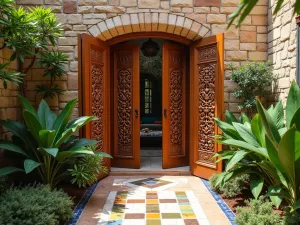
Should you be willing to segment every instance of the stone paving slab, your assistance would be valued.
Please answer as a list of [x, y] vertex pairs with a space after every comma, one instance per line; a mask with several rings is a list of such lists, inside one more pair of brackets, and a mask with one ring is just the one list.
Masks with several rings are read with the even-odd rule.
[[[98, 184], [85, 207], [77, 223], [71, 224], [84, 225], [196, 225], [200, 224], [223, 225], [231, 224], [219, 206], [214, 198], [199, 178], [192, 176], [156, 176], [147, 177], [143, 176], [137, 177], [117, 177], [109, 176], [98, 183]], [[133, 182], [133, 185], [127, 185]]]

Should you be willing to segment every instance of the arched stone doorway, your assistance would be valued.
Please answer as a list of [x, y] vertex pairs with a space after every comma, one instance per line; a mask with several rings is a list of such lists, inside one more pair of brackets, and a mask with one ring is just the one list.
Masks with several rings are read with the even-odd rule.
[[[193, 21], [189, 29], [185, 25], [185, 20], [191, 20], [184, 18], [183, 26], [178, 22], [172, 24], [171, 19], [167, 19], [168, 23], [160, 23], [160, 16], [157, 21], [155, 19], [147, 24], [144, 16], [144, 23], [140, 23], [141, 19], [135, 22], [131, 15], [127, 15], [130, 20], [130, 24], [123, 23], [117, 27], [117, 21], [122, 17], [108, 19], [108, 20], [92, 27], [89, 30], [94, 37], [87, 35], [81, 35], [79, 39], [80, 77], [79, 81], [80, 93], [80, 107], [82, 115], [96, 115], [99, 119], [83, 130], [83, 136], [99, 140], [98, 150], [110, 153], [114, 152], [115, 146], [114, 142], [116, 126], [112, 122], [116, 112], [115, 111], [112, 99], [115, 94], [113, 90], [112, 70], [111, 61], [111, 46], [128, 40], [132, 40], [138, 38], [159, 38], [171, 40], [179, 42], [191, 48], [189, 54], [188, 83], [186, 93], [189, 100], [185, 103], [187, 108], [187, 120], [185, 125], [187, 126], [186, 141], [187, 145], [186, 150], [189, 154], [191, 172], [195, 175], [207, 178], [216, 171], [221, 171], [222, 167], [221, 164], [215, 164], [211, 157], [215, 152], [220, 151], [221, 146], [213, 142], [213, 136], [220, 132], [214, 122], [214, 117], [222, 117], [223, 113], [223, 34], [202, 38], [210, 32], [205, 26]], [[113, 156], [120, 159], [119, 163], [122, 168], [122, 162], [129, 161], [123, 165], [133, 165], [133, 169], [140, 167], [135, 158], [135, 151], [126, 152], [126, 154]], [[126, 61], [126, 68], [132, 71], [137, 70], [134, 66], [134, 53], [130, 62]], [[168, 18], [176, 16], [176, 22], [180, 16], [170, 14], [166, 14]], [[133, 107], [130, 116], [137, 118]], [[151, 27], [151, 31], [146, 29], [147, 26]], [[108, 25], [113, 21], [113, 25]], [[178, 158], [180, 162], [179, 156], [173, 156]]]

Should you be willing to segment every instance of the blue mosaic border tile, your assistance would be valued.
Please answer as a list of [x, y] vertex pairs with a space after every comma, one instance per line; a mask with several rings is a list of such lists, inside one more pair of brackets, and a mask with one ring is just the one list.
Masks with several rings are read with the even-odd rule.
[[65, 225], [76, 225], [76, 224], [80, 217], [84, 209], [90, 198], [94, 192], [98, 185], [99, 181], [98, 182], [89, 187], [79, 202], [76, 206], [74, 210], [73, 209], [74, 216], [67, 221]]
[[213, 197], [216, 201], [218, 205], [224, 213], [232, 225], [237, 225], [234, 221], [236, 216], [235, 215], [234, 213], [229, 207], [219, 194], [213, 191], [210, 186], [209, 181], [205, 180], [206, 179], [201, 179], [201, 180], [208, 190]]

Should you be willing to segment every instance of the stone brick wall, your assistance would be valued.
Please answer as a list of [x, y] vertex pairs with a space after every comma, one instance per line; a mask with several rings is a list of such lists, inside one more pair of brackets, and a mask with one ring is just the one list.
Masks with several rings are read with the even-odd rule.
[[[17, 98], [18, 92], [18, 87], [8, 82], [8, 86], [5, 90], [3, 84], [2, 80], [0, 80], [0, 119], [3, 120], [9, 119], [12, 120], [19, 120], [20, 118], [20, 103], [19, 103]], [[0, 62], [1, 64], [10, 62], [9, 61], [9, 59], [11, 55], [11, 51], [8, 49], [4, 49], [0, 51]], [[10, 133], [6, 132], [8, 131], [1, 126], [0, 127], [0, 139], [9, 139], [10, 137]], [[12, 62], [9, 68], [12, 69], [17, 69], [17, 62]]]
[[[39, 5], [43, 4], [46, 7], [51, 7], [59, 19], [64, 25], [63, 37], [59, 38], [57, 48], [69, 54], [68, 74], [63, 82], [66, 93], [52, 103], [60, 107], [64, 106], [65, 101], [69, 100], [77, 96], [78, 63], [77, 58], [77, 34], [82, 33], [89, 33], [101, 39], [106, 40], [120, 34], [143, 31], [160, 31], [170, 33], [174, 33], [192, 39], [197, 39], [219, 33], [225, 32], [225, 65], [232, 63], [237, 66], [246, 61], [251, 60], [267, 60], [267, 13], [268, 11], [267, 0], [260, 0], [243, 24], [239, 29], [232, 27], [226, 31], [229, 14], [233, 12], [238, 4], [239, 0], [127, 0], [32, 0], [18, 0], [18, 5], [29, 6]], [[231, 93], [234, 87], [233, 83], [229, 81], [229, 71], [226, 69], [225, 88], [225, 107], [234, 112], [238, 112], [237, 105], [237, 100], [233, 97]], [[32, 70], [32, 72], [28, 79], [28, 87], [32, 102], [37, 100], [32, 89], [35, 84], [43, 80], [37, 71]]]
[[272, 13], [275, 7], [274, 0], [269, 2], [268, 21], [268, 59], [272, 62], [273, 68], [274, 73], [279, 77], [277, 86], [275, 88], [276, 93], [276, 97], [283, 100], [284, 106], [288, 92], [291, 82], [296, 79], [296, 60], [297, 28], [295, 16], [293, 16], [293, 5], [295, 4], [295, 0], [284, 1], [284, 5], [277, 15], [275, 17]]

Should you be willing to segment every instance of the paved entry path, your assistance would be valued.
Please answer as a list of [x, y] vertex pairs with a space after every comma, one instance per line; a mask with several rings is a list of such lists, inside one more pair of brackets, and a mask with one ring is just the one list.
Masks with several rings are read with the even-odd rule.
[[91, 197], [77, 223], [79, 225], [206, 225], [210, 224], [217, 225], [226, 225], [230, 223], [225, 215], [213, 197], [199, 178], [191, 176], [169, 176], [137, 177], [116, 177], [110, 176], [100, 181], [96, 189]]

